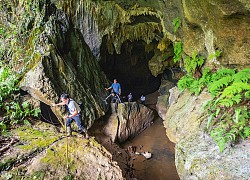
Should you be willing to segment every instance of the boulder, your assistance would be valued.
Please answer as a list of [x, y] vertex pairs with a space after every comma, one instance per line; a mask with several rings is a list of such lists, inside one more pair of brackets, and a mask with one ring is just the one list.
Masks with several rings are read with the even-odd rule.
[[196, 133], [198, 134], [193, 134], [184, 138], [177, 143], [175, 147], [175, 161], [177, 169], [180, 179], [191, 180], [200, 179], [215, 180], [225, 180], [234, 179], [245, 180], [250, 177], [250, 167], [249, 163], [250, 159], [250, 143], [249, 139], [237, 144], [232, 147], [228, 146], [222, 153], [211, 137], [204, 133]]
[[[103, 102], [104, 97], [108, 95], [104, 89], [109, 83], [106, 77], [101, 70], [96, 59], [87, 45], [83, 40], [78, 41], [83, 38], [81, 32], [73, 27], [70, 26], [70, 21], [66, 14], [62, 11], [55, 9], [55, 14], [51, 14], [50, 19], [44, 24], [45, 28], [40, 38], [43, 42], [43, 47], [37, 47], [41, 52], [42, 56], [30, 64], [30, 70], [25, 75], [20, 84], [20, 88], [25, 91], [26, 91], [38, 100], [49, 106], [53, 103], [58, 102], [61, 93], [65, 92], [77, 102], [81, 102], [83, 107], [82, 112], [84, 123], [87, 128], [91, 127], [95, 120], [104, 115], [107, 108]], [[58, 118], [62, 118], [61, 112], [53, 108], [53, 111]]]
[[172, 88], [172, 97], [170, 101], [170, 107], [169, 107], [166, 115], [166, 119], [164, 119], [164, 126], [166, 129], [166, 133], [170, 140], [176, 143], [175, 148], [175, 162], [178, 174], [180, 179], [191, 180], [198, 179], [224, 179], [222, 180], [231, 179], [247, 179], [250, 175], [249, 156], [250, 158], [250, 144], [249, 139], [240, 142], [236, 144], [227, 144], [224, 151], [220, 153], [219, 147], [207, 133], [205, 128], [208, 116], [203, 107], [211, 98], [207, 91], [205, 90], [198, 96], [194, 96], [187, 90], [182, 93], [176, 88]]
[[122, 175], [122, 170], [118, 167], [117, 162], [113, 161], [110, 153], [102, 146], [95, 141], [94, 138], [86, 139], [80, 134], [73, 132], [73, 136], [67, 138], [63, 133], [59, 132], [56, 127], [47, 123], [37, 122], [32, 122], [32, 126], [23, 126], [16, 129], [11, 132], [16, 140], [16, 142], [11, 146], [1, 155], [0, 170], [0, 179], [21, 179], [25, 178], [32, 179], [66, 179], [70, 178], [83, 179], [124, 179]]
[[200, 130], [203, 120], [207, 118], [208, 117], [204, 116], [202, 108], [211, 98], [211, 97], [208, 92], [204, 91], [198, 96], [193, 95], [192, 96], [188, 90], [187, 90], [183, 92], [179, 91], [177, 87], [173, 87], [175, 88], [170, 89], [170, 94], [169, 101], [170, 105], [165, 116], [167, 118], [165, 118], [163, 123], [166, 130], [167, 135], [172, 142], [176, 143], [178, 142], [185, 137], [196, 132]]
[[118, 104], [118, 106], [117, 113], [113, 113], [108, 120], [108, 122], [104, 128], [104, 133], [109, 136], [113, 142], [116, 141], [120, 142], [120, 143], [124, 142], [128, 139], [134, 137], [144, 130], [146, 128], [152, 124], [154, 117], [153, 111], [145, 106], [141, 104], [137, 104], [136, 102], [131, 102], [133, 103], [122, 103]]

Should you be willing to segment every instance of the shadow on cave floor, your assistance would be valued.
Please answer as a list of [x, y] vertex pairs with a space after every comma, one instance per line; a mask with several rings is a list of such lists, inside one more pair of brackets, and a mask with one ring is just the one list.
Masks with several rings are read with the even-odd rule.
[[107, 112], [106, 115], [97, 120], [94, 124], [89, 130], [89, 135], [96, 138], [95, 139], [96, 141], [107, 149], [112, 155], [112, 159], [117, 162], [118, 165], [121, 169], [124, 177], [129, 180], [130, 179], [134, 178], [132, 165], [130, 162], [130, 156], [127, 150], [122, 148], [111, 140], [108, 136], [104, 134], [103, 129], [103, 128], [107, 122], [107, 120], [111, 114], [111, 112]]

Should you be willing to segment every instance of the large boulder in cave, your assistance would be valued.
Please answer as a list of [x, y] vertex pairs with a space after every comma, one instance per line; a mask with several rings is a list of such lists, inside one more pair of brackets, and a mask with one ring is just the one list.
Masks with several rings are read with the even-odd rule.
[[221, 153], [217, 144], [213, 141], [211, 137], [204, 133], [197, 133], [186, 137], [176, 144], [175, 149], [175, 160], [178, 173], [181, 179], [189, 180], [200, 179], [215, 180], [213, 179], [225, 180], [234, 179], [245, 180], [249, 179], [250, 175], [250, 167], [249, 163], [250, 159], [250, 141], [246, 140], [232, 147], [228, 147]]
[[211, 98], [207, 91], [205, 90], [198, 96], [192, 95], [188, 90], [181, 92], [175, 87], [171, 89], [169, 100], [170, 105], [165, 116], [164, 122], [164, 126], [166, 129], [166, 133], [170, 140], [176, 143], [175, 150], [175, 160], [178, 173], [181, 179], [247, 179], [250, 175], [249, 157], [250, 155], [250, 145], [249, 140], [245, 140], [231, 147], [228, 142], [224, 151], [220, 152], [218, 145], [213, 140], [205, 131], [206, 121], [208, 117], [206, 112], [204, 110], [204, 106]]
[[154, 115], [152, 110], [141, 104], [135, 103], [137, 102], [134, 102], [130, 103], [118, 104], [117, 112], [114, 112], [109, 118], [107, 123], [104, 128], [104, 134], [105, 134], [110, 137], [110, 139], [114, 142], [116, 141], [120, 143], [125, 142], [127, 139], [135, 137], [137, 135], [149, 126], [150, 126], [153, 121]]
[[173, 87], [175, 88], [170, 89], [169, 103], [169, 107], [165, 116], [164, 123], [163, 123], [166, 130], [167, 135], [172, 142], [176, 143], [178, 142], [186, 136], [193, 133], [197, 132], [200, 128], [203, 121], [205, 117], [204, 116], [202, 108], [211, 98], [208, 92], [204, 91], [198, 96], [191, 95], [189, 91], [187, 91], [187, 90], [183, 92], [179, 91], [177, 87]]
[[[71, 98], [78, 102], [82, 102], [84, 107], [82, 110], [83, 119], [86, 126], [89, 127], [93, 124], [94, 120], [104, 115], [107, 108], [103, 102], [103, 98], [108, 94], [104, 89], [104, 85], [108, 83], [106, 77], [102, 72], [95, 58], [87, 45], [84, 41], [81, 33], [77, 29], [73, 28], [65, 13], [61, 11], [56, 10], [51, 12], [49, 20], [44, 24], [45, 28], [40, 39], [42, 39], [46, 46], [38, 47], [43, 56], [34, 63], [30, 65], [32, 68], [25, 76], [21, 82], [20, 87], [42, 102], [50, 106], [52, 103], [57, 102], [61, 93], [65, 92], [69, 94]], [[59, 117], [61, 117], [60, 113], [54, 109], [54, 113]]]

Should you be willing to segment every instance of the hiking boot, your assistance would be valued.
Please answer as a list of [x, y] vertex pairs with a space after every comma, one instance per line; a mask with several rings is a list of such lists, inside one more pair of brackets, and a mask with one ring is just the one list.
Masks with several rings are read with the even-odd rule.
[[67, 127], [67, 135], [69, 138], [72, 134], [71, 129], [71, 127]]
[[85, 138], [88, 139], [89, 139], [89, 136], [87, 132], [85, 132]]
[[89, 137], [89, 136], [86, 130], [82, 130], [84, 131], [81, 131], [80, 135], [81, 133], [84, 137], [84, 138], [88, 139]]

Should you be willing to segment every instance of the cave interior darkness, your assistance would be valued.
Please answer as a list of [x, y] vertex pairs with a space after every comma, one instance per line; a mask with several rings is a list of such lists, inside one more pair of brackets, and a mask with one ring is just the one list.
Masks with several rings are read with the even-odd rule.
[[[121, 84], [122, 93], [122, 97], [127, 97], [128, 93], [132, 93], [133, 97], [133, 102], [139, 99], [142, 94], [145, 95], [152, 93], [158, 90], [161, 83], [161, 74], [156, 77], [153, 76], [150, 71], [148, 65], [149, 60], [154, 56], [154, 51], [146, 52], [145, 49], [145, 42], [141, 40], [130, 42], [132, 41], [127, 41], [122, 44], [121, 49], [121, 53], [119, 54], [116, 53], [110, 54], [106, 45], [106, 40], [104, 36], [102, 46], [101, 44], [100, 59], [99, 64], [102, 70], [106, 75], [111, 82], [115, 79]], [[154, 43], [156, 48], [157, 43], [156, 40]], [[110, 84], [107, 84], [106, 87], [110, 87]]]

